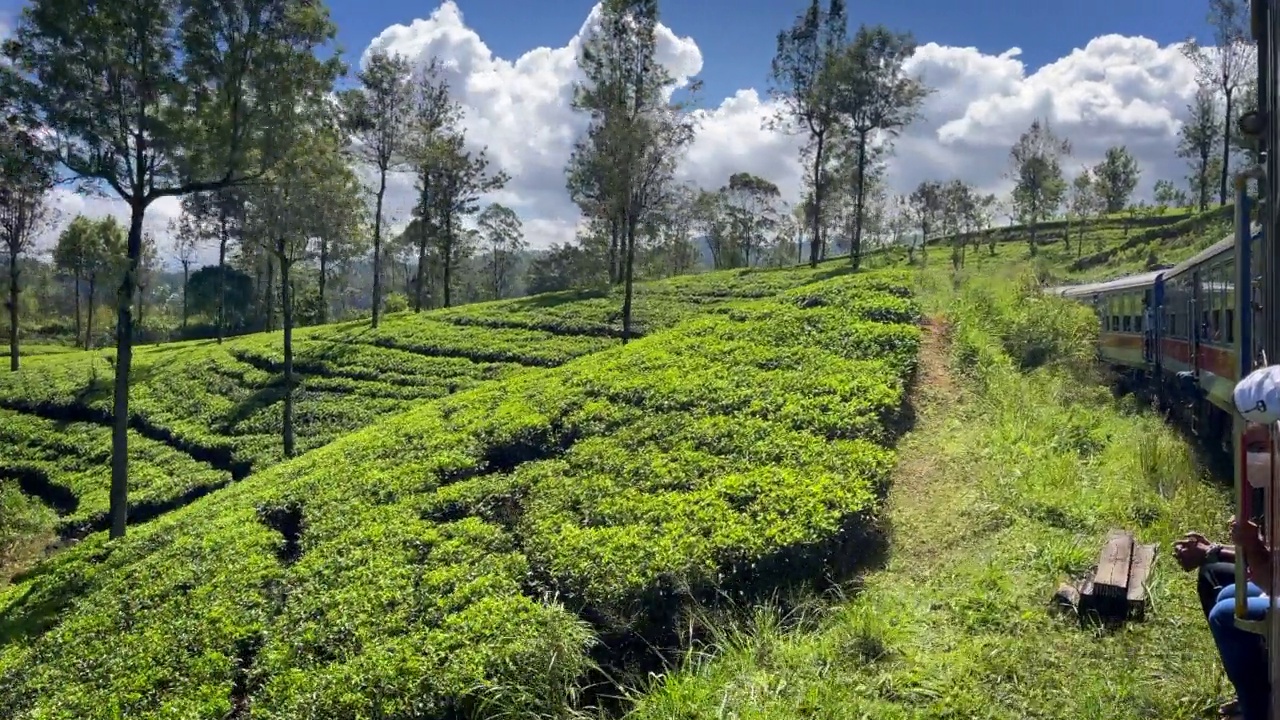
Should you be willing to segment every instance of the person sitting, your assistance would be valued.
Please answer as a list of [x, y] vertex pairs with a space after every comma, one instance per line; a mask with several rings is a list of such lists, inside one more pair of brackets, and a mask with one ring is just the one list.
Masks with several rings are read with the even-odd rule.
[[[1236, 623], [1234, 567], [1229, 578], [1220, 564], [1227, 562], [1226, 549], [1209, 544], [1199, 533], [1189, 533], [1175, 545], [1175, 556], [1184, 568], [1199, 567], [1202, 608], [1213, 586], [1224, 582], [1207, 613], [1208, 624], [1226, 673], [1236, 691], [1236, 706], [1226, 705], [1224, 711], [1235, 710], [1243, 720], [1263, 720], [1270, 717], [1270, 684], [1268, 656], [1262, 635], [1239, 628]], [[1246, 477], [1250, 486], [1269, 492], [1273, 478], [1271, 463], [1270, 427], [1280, 420], [1280, 365], [1255, 370], [1237, 384], [1233, 394], [1235, 409], [1247, 422], [1257, 424], [1246, 430]], [[1266, 545], [1259, 526], [1251, 520], [1238, 521], [1234, 516], [1228, 525], [1232, 542], [1241, 550], [1247, 574], [1244, 619], [1255, 621], [1265, 619], [1273, 589], [1271, 574], [1271, 551]]]

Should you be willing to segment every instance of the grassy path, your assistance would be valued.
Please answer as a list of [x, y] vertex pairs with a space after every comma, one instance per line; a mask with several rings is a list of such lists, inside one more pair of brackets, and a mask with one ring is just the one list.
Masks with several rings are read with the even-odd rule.
[[[1225, 687], [1194, 595], [1194, 580], [1161, 554], [1151, 581], [1153, 607], [1147, 620], [1107, 634], [1049, 614], [1046, 602], [1061, 579], [1090, 565], [1109, 526], [1127, 526], [1145, 541], [1166, 544], [1185, 529], [1221, 529], [1227, 513], [1224, 491], [1203, 481], [1183, 445], [1158, 419], [1114, 401], [1104, 391], [1058, 370], [1017, 371], [982, 322], [949, 329], [940, 314], [928, 321], [916, 397], [917, 425], [901, 442], [895, 480], [884, 507], [891, 533], [892, 554], [885, 568], [869, 574], [855, 596], [841, 603], [814, 606], [799, 620], [761, 609], [750, 624], [721, 630], [710, 645], [691, 655], [684, 668], [661, 679], [639, 697], [633, 717], [649, 719], [918, 718], [1160, 718], [1164, 720], [1210, 717]], [[973, 357], [983, 358], [960, 376], [953, 369]]]

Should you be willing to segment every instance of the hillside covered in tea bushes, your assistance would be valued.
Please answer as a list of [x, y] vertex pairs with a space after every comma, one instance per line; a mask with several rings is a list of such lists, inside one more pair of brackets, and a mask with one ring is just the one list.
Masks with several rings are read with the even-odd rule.
[[[810, 269], [708, 274], [646, 285], [637, 300], [645, 336], [623, 344], [617, 337], [616, 301], [589, 293], [546, 296], [387, 319], [376, 332], [358, 323], [299, 331], [299, 437], [308, 453], [286, 461], [277, 452], [272, 419], [279, 403], [278, 336], [146, 347], [136, 361], [132, 500], [143, 516], [120, 541], [95, 531], [0, 588], [0, 703], [13, 718], [318, 718], [341, 717], [443, 718], [562, 712], [585, 684], [642, 661], [644, 646], [669, 647], [680, 637], [680, 612], [690, 601], [749, 600], [788, 586], [841, 578], [875, 547], [875, 509], [893, 463], [892, 442], [910, 418], [903, 405], [919, 347], [919, 312], [903, 270], [850, 274], [842, 263]], [[67, 528], [93, 529], [105, 511], [109, 358], [99, 353], [45, 358], [0, 384], [5, 440], [18, 449], [0, 464], [6, 494], [16, 489]]]
[[[420, 314], [402, 313], [387, 317], [375, 331], [364, 321], [296, 330], [293, 361], [301, 379], [293, 397], [299, 450], [318, 448], [346, 433], [420, 403], [528, 370], [547, 368], [621, 344], [619, 293], [602, 290], [561, 293]], [[205, 341], [144, 346], [135, 353], [131, 399], [131, 519], [143, 520], [284, 459], [280, 434], [284, 393], [281, 333], [232, 338], [223, 344]], [[38, 508], [29, 508], [33, 526], [56, 524], [61, 535], [75, 537], [106, 525], [113, 350], [35, 357], [24, 372], [0, 375], [0, 437], [14, 449], [0, 458], [0, 478], [8, 478], [61, 514], [54, 520]], [[696, 315], [719, 311], [731, 301], [768, 296], [846, 269], [837, 264], [817, 269], [712, 274], [639, 285], [635, 309], [640, 333], [655, 332]]]

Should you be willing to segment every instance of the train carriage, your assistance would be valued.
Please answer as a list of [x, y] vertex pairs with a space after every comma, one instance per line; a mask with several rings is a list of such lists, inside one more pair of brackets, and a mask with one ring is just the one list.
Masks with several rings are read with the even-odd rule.
[[[1118, 372], [1130, 386], [1146, 387], [1171, 406], [1182, 411], [1195, 433], [1230, 443], [1232, 390], [1239, 374], [1236, 351], [1235, 240], [1228, 237], [1173, 267], [1100, 282], [1049, 288], [1046, 292], [1090, 305], [1099, 318], [1098, 358]], [[1257, 276], [1260, 235], [1253, 233], [1252, 278]]]

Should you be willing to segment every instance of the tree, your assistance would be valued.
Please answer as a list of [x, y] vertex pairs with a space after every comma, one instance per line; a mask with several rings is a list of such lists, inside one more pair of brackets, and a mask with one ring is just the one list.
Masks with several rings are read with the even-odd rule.
[[922, 181], [910, 195], [908, 201], [911, 215], [920, 231], [920, 247], [923, 259], [927, 262], [927, 244], [930, 233], [934, 228], [943, 206], [943, 185], [936, 181]]
[[316, 323], [327, 323], [330, 303], [329, 283], [333, 277], [333, 266], [347, 262], [363, 254], [368, 246], [362, 238], [367, 218], [367, 206], [360, 200], [360, 182], [349, 165], [325, 156], [329, 163], [329, 172], [321, 178], [316, 193], [323, 198], [316, 210], [315, 245], [314, 252], [318, 265], [316, 276], [317, 282], [318, 311]]
[[1078, 255], [1082, 250], [1084, 228], [1087, 220], [1105, 209], [1105, 203], [1101, 196], [1098, 185], [1090, 168], [1084, 167], [1073, 179], [1070, 188], [1067, 203], [1069, 214], [1076, 220], [1077, 236], [1077, 247]]
[[1188, 203], [1187, 195], [1172, 182], [1165, 179], [1156, 180], [1153, 193], [1156, 206], [1161, 212], [1170, 207], [1185, 207]]
[[140, 257], [137, 266], [137, 288], [136, 299], [137, 325], [142, 327], [145, 319], [144, 315], [148, 293], [152, 288], [152, 283], [156, 275], [159, 262], [157, 244], [153, 233], [147, 230], [143, 235]]
[[220, 266], [205, 266], [192, 273], [185, 287], [184, 298], [192, 315], [206, 315], [210, 317], [224, 317], [225, 329], [240, 332], [249, 327], [254, 305], [254, 280], [247, 274], [228, 265]]
[[781, 192], [774, 183], [749, 173], [741, 172], [730, 176], [728, 185], [721, 190], [729, 225], [736, 247], [733, 256], [741, 258], [744, 265], [751, 267], [753, 252], [758, 252], [766, 242], [767, 234], [776, 228], [779, 222], [778, 207], [781, 201]]
[[1224, 112], [1219, 119], [1221, 124], [1221, 173], [1219, 179], [1219, 203], [1226, 204], [1228, 196], [1228, 180], [1233, 139], [1237, 92], [1254, 77], [1257, 59], [1257, 49], [1251, 36], [1249, 4], [1247, 0], [1209, 0], [1208, 22], [1213, 31], [1214, 47], [1211, 51], [1190, 39], [1183, 47], [1184, 54], [1196, 65], [1201, 88], [1211, 88], [1223, 98]]
[[[197, 243], [216, 242], [218, 248], [217, 267], [225, 269], [231, 242], [243, 240], [246, 189], [242, 186], [230, 186], [214, 191], [189, 194], [182, 199], [182, 213], [180, 223], [185, 223], [186, 227], [182, 232], [192, 233]], [[215, 309], [216, 340], [220, 345], [223, 340], [227, 326], [226, 309], [220, 306], [226, 301], [220, 301], [221, 305]], [[220, 281], [224, 281], [231, 275], [221, 271], [216, 277]], [[223, 298], [228, 289], [223, 287], [216, 297]]]
[[498, 203], [492, 203], [479, 215], [478, 224], [480, 233], [489, 250], [489, 269], [492, 282], [492, 298], [501, 299], [509, 285], [515, 256], [526, 247], [522, 237], [522, 223], [514, 211]]
[[1192, 195], [1196, 198], [1200, 212], [1207, 211], [1212, 184], [1215, 179], [1212, 152], [1221, 135], [1223, 126], [1218, 113], [1219, 110], [1214, 91], [1210, 86], [1200, 85], [1188, 107], [1189, 115], [1180, 128], [1177, 155], [1187, 160], [1191, 168], [1190, 182]]
[[55, 266], [72, 275], [75, 286], [75, 309], [77, 320], [77, 335], [80, 340], [80, 289], [84, 281], [88, 283], [86, 322], [82, 340], [84, 349], [90, 349], [92, 344], [94, 311], [100, 280], [120, 267], [124, 246], [123, 230], [112, 215], [96, 221], [82, 215], [77, 215], [58, 237], [54, 250]]
[[663, 276], [674, 276], [691, 272], [698, 265], [698, 253], [694, 245], [694, 233], [697, 222], [696, 211], [696, 204], [699, 192], [697, 187], [691, 183], [685, 183], [674, 187], [665, 195], [665, 201], [661, 210], [661, 222], [660, 226], [661, 242], [659, 250], [662, 268], [658, 272]]
[[190, 270], [203, 239], [199, 226], [199, 219], [184, 205], [183, 211], [175, 222], [171, 223], [170, 229], [174, 245], [174, 254], [177, 258], [182, 268], [183, 278], [183, 291], [181, 315], [181, 327], [186, 329], [189, 316], [189, 300], [187, 291], [190, 281]]
[[921, 81], [905, 73], [904, 62], [915, 53], [915, 41], [910, 33], [895, 33], [882, 26], [868, 27], [864, 25], [857, 31], [851, 44], [834, 60], [835, 68], [832, 73], [837, 111], [846, 119], [844, 124], [854, 141], [855, 172], [853, 235], [851, 239], [851, 262], [856, 269], [860, 265], [867, 182], [868, 146], [878, 133], [891, 138], [916, 119], [920, 105], [929, 92]]
[[1103, 201], [1105, 214], [1116, 213], [1125, 209], [1133, 192], [1137, 185], [1141, 173], [1136, 160], [1128, 151], [1125, 146], [1115, 146], [1107, 150], [1104, 160], [1095, 166], [1093, 173], [1096, 187]]
[[8, 296], [5, 303], [9, 316], [10, 371], [15, 372], [20, 368], [19, 338], [21, 278], [19, 260], [29, 252], [35, 235], [47, 225], [54, 212], [46, 200], [55, 180], [53, 156], [40, 145], [33, 129], [11, 108], [5, 108], [6, 116], [0, 129], [0, 238], [8, 259]]
[[283, 325], [283, 365], [284, 385], [282, 439], [284, 454], [288, 457], [295, 455], [294, 418], [294, 375], [292, 337], [294, 322], [295, 290], [291, 273], [295, 265], [306, 258], [313, 237], [326, 230], [322, 225], [325, 219], [324, 207], [331, 199], [331, 183], [342, 174], [345, 164], [339, 151], [343, 139], [336, 123], [328, 123], [316, 105], [318, 99], [309, 99], [311, 107], [304, 105], [290, 121], [293, 139], [281, 162], [252, 190], [248, 217], [253, 236], [274, 259], [280, 271], [280, 297]]
[[383, 207], [389, 173], [403, 168], [407, 160], [409, 133], [414, 104], [414, 88], [408, 60], [400, 56], [390, 56], [384, 51], [378, 50], [372, 53], [365, 68], [356, 75], [362, 86], [340, 94], [346, 127], [352, 134], [358, 156], [377, 170], [377, 188], [374, 194], [373, 251], [372, 327], [376, 328], [380, 320], [382, 292], [382, 239]]
[[[622, 261], [624, 292], [622, 314], [624, 343], [631, 334], [632, 293], [638, 229], [652, 224], [654, 213], [661, 205], [665, 189], [672, 180], [678, 155], [694, 137], [693, 119], [680, 105], [668, 103], [662, 95], [673, 84], [670, 75], [656, 59], [657, 0], [604, 0], [599, 27], [582, 45], [578, 63], [586, 79], [575, 87], [574, 108], [589, 113], [591, 120], [581, 156], [594, 159], [581, 165], [602, 169], [600, 186], [604, 200], [600, 204], [623, 243]], [[574, 173], [574, 162], [571, 158], [570, 173]]]
[[[998, 208], [999, 200], [995, 194], [987, 194], [977, 198], [975, 205], [974, 218], [977, 232], [985, 234], [990, 254], [994, 257], [996, 246], [996, 234], [991, 231]], [[977, 239], [975, 239], [975, 252], [978, 245]]]
[[125, 273], [117, 297], [116, 355], [113, 402], [111, 538], [124, 536], [127, 520], [129, 380], [132, 363], [134, 297], [146, 209], [159, 198], [220, 189], [262, 173], [276, 161], [277, 118], [302, 90], [331, 88], [339, 67], [336, 58], [321, 59], [315, 51], [336, 34], [323, 5], [299, 0], [155, 0], [151, 2], [84, 3], [73, 0], [33, 0], [25, 8], [6, 53], [25, 76], [22, 93], [55, 138], [59, 161], [91, 188], [108, 187], [130, 207]]
[[772, 126], [792, 134], [802, 133], [807, 136], [803, 153], [811, 157], [811, 172], [807, 181], [813, 193], [811, 214], [810, 265], [816, 265], [822, 243], [821, 227], [825, 184], [826, 145], [830, 134], [841, 125], [836, 95], [833, 91], [836, 60], [847, 44], [847, 20], [844, 0], [829, 0], [828, 8], [824, 13], [818, 0], [812, 0], [809, 8], [796, 19], [792, 27], [778, 34], [776, 54], [771, 64], [770, 97], [779, 103], [778, 113], [772, 120]]
[[417, 252], [417, 269], [414, 293], [414, 310], [419, 313], [423, 308], [428, 275], [427, 260], [429, 247], [439, 243], [438, 202], [435, 198], [448, 149], [447, 138], [454, 132], [461, 115], [461, 107], [450, 98], [448, 83], [442, 78], [442, 67], [434, 57], [422, 71], [421, 79], [415, 90], [413, 115], [410, 121], [411, 138], [410, 142], [412, 163], [416, 171], [418, 196], [411, 221], [405, 235], [412, 240]]
[[436, 231], [437, 248], [442, 266], [443, 304], [449, 308], [452, 299], [451, 290], [454, 270], [468, 254], [473, 245], [469, 235], [461, 231], [461, 218], [478, 212], [478, 200], [484, 194], [501, 189], [510, 179], [504, 171], [490, 172], [486, 148], [474, 153], [466, 148], [465, 135], [460, 131], [448, 134], [438, 142], [434, 176], [431, 184], [434, 188], [430, 211]]
[[1057, 138], [1052, 132], [1047, 121], [1036, 119], [1012, 147], [1010, 153], [1012, 168], [1010, 174], [1015, 183], [1013, 194], [1014, 207], [1018, 217], [1029, 229], [1029, 246], [1031, 255], [1035, 255], [1038, 224], [1055, 213], [1062, 202], [1066, 187], [1061, 166], [1061, 158], [1072, 151], [1069, 141]]

